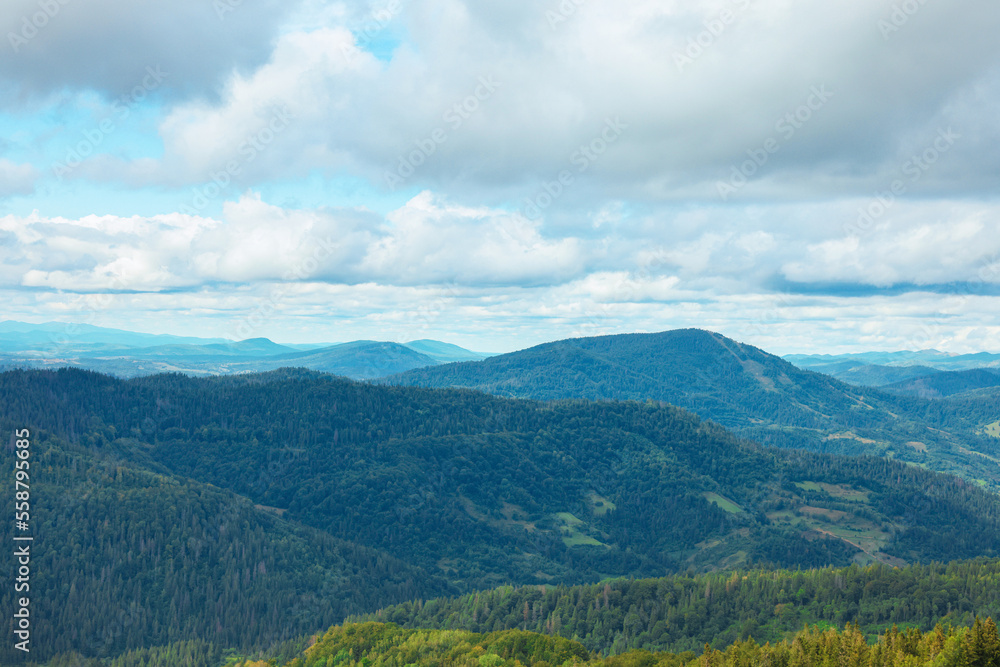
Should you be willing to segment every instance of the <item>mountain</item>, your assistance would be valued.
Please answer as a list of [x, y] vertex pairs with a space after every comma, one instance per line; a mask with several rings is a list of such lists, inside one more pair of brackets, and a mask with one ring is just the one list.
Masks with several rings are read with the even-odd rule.
[[253, 358], [295, 354], [302, 352], [293, 348], [275, 343], [266, 338], [257, 338], [241, 341], [229, 341], [225, 343], [213, 343], [201, 345], [177, 344], [137, 348], [130, 348], [123, 356], [140, 359], [149, 359], [162, 358], [173, 359], [190, 357], [215, 358], [222, 357]]
[[[493, 397], [477, 392], [373, 385], [303, 370], [194, 379], [176, 374], [121, 380], [76, 369], [0, 373], [0, 427], [9, 433], [29, 425], [33, 433], [31, 468], [38, 560], [32, 584], [39, 618], [56, 619], [37, 635], [40, 656], [84, 645], [91, 656], [191, 640], [215, 641], [246, 650], [320, 629], [341, 618], [413, 599], [511, 584], [551, 585], [592, 582], [611, 576], [659, 576], [669, 572], [716, 570], [764, 562], [791, 567], [880, 562], [894, 565], [1000, 555], [1000, 498], [955, 478], [885, 459], [844, 457], [762, 448], [678, 408], [653, 402], [537, 402]], [[0, 464], [14, 468], [14, 438], [9, 439]], [[13, 609], [13, 587], [0, 589], [0, 604]], [[101, 639], [93, 647], [81, 643], [81, 633]]]
[[67, 349], [91, 348], [95, 346], [102, 346], [106, 349], [114, 348], [145, 347], [160, 345], [187, 345], [228, 344], [226, 339], [212, 338], [208, 339], [158, 334], [147, 334], [76, 323], [51, 322], [40, 324], [34, 324], [3, 320], [0, 324], [0, 351], [41, 350], [52, 348]]
[[[963, 371], [995, 370], [1000, 371], [1000, 356], [987, 353], [948, 356], [936, 351], [926, 351], [922, 353], [861, 353], [853, 355], [786, 355], [785, 359], [801, 368], [829, 375], [849, 384], [864, 386], [883, 387], [895, 392], [913, 395], [924, 395], [919, 390], [907, 391], [905, 382], [943, 372], [956, 373]], [[932, 390], [926, 393], [928, 397], [941, 397]], [[868, 363], [868, 360], [886, 361], [890, 364]], [[899, 385], [899, 391], [889, 388], [893, 385]], [[979, 378], [988, 377], [980, 373]], [[915, 363], [918, 359], [925, 363]]]
[[455, 345], [433, 340], [413, 341], [404, 345], [390, 342], [358, 341], [325, 346], [309, 345], [281, 345], [264, 338], [234, 341], [150, 335], [84, 325], [57, 323], [38, 325], [7, 321], [0, 323], [0, 368], [47, 368], [70, 367], [92, 370], [121, 377], [133, 377], [168, 372], [179, 372], [196, 376], [258, 372], [293, 366], [342, 375], [354, 379], [372, 379], [421, 367], [462, 360], [480, 360], [489, 355], [471, 352]]
[[851, 362], [846, 362], [846, 366], [842, 366], [844, 362], [830, 366], [840, 366], [840, 368], [822, 366], [809, 369], [829, 375], [848, 384], [863, 386], [880, 387], [941, 372], [934, 368], [927, 366], [909, 366], [855, 365]]
[[[90, 656], [109, 656], [134, 647], [163, 644], [198, 637], [229, 646], [265, 646], [337, 622], [347, 614], [370, 611], [375, 604], [387, 604], [450, 591], [444, 580], [380, 552], [281, 517], [281, 513], [222, 489], [171, 474], [162, 468], [126, 461], [89, 429], [79, 431], [76, 444], [49, 431], [30, 428], [29, 465], [31, 548], [29, 586], [32, 619], [32, 657], [41, 658], [72, 649]], [[14, 429], [29, 423], [17, 418], [8, 377], [0, 376], [5, 387], [0, 424], [5, 435], [0, 460], [7, 470], [15, 469]], [[0, 665], [22, 664], [20, 653], [7, 641], [0, 649]], [[14, 583], [0, 594], [4, 609], [14, 610]], [[14, 517], [13, 483], [3, 505], [9, 516]], [[98, 392], [105, 386], [99, 382], [87, 385]], [[12, 621], [4, 623], [13, 637]]]
[[[969, 545], [953, 526], [960, 515], [984, 530], [1000, 500], [949, 478], [880, 459], [856, 459], [771, 450], [738, 439], [682, 410], [659, 404], [513, 401], [471, 392], [366, 385], [303, 370], [201, 379], [162, 375], [123, 382], [77, 371], [4, 373], [3, 394], [23, 423], [33, 423], [135, 463], [231, 491], [311, 526], [377, 549], [449, 577], [456, 585], [470, 587], [509, 581], [570, 581], [612, 572], [624, 574], [716, 565], [723, 560], [809, 564], [847, 560], [949, 558], [990, 553], [992, 541]], [[911, 517], [913, 503], [926, 496], [932, 508]], [[948, 525], [949, 537], [935, 535], [936, 525]]]
[[1000, 387], [1000, 369], [984, 368], [959, 371], [939, 371], [928, 375], [890, 384], [881, 389], [893, 393], [932, 399], [946, 397], [981, 389]]
[[435, 358], [418, 352], [406, 345], [391, 342], [357, 341], [321, 349], [276, 356], [269, 359], [249, 362], [236, 366], [232, 369], [241, 372], [259, 372], [288, 367], [298, 367], [358, 379], [371, 379], [439, 363]]
[[812, 355], [797, 354], [787, 355], [783, 358], [801, 368], [823, 372], [827, 372], [826, 368], [850, 366], [878, 365], [895, 367], [916, 366], [925, 366], [940, 370], [962, 370], [986, 367], [1000, 367], [1000, 354], [984, 352], [958, 355], [933, 350], [921, 351], [869, 352], [835, 355], [824, 354]]
[[447, 363], [463, 361], [478, 361], [492, 355], [473, 352], [452, 344], [431, 340], [424, 339], [410, 342], [405, 344], [406, 347], [432, 358], [438, 363]]
[[1000, 487], [1000, 467], [990, 457], [1000, 457], [1000, 442], [975, 433], [1000, 417], [1000, 405], [986, 401], [971, 411], [848, 385], [824, 375], [801, 369], [776, 356], [712, 332], [690, 329], [652, 334], [629, 334], [558, 341], [476, 362], [457, 363], [415, 370], [385, 379], [387, 383], [410, 386], [471, 388], [502, 396], [547, 400], [573, 398], [596, 400], [653, 400], [670, 402], [729, 428], [742, 436], [772, 445], [854, 455], [871, 454], [890, 456]]

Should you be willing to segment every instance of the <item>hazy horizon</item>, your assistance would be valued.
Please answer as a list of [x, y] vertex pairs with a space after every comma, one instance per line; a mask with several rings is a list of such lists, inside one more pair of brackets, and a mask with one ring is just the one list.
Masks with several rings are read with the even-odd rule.
[[[361, 340], [406, 344], [428, 340], [452, 344], [473, 352], [489, 354], [504, 354], [521, 350], [562, 339], [550, 339], [528, 342], [509, 349], [485, 349], [475, 341], [469, 346], [452, 340], [433, 338], [401, 338], [397, 339], [377, 338], [364, 338], [336, 340], [306, 340], [276, 339], [258, 335], [249, 339], [227, 339], [217, 336], [201, 336], [185, 331], [153, 331], [113, 327], [99, 327], [133, 333], [202, 339], [206, 341], [224, 340], [235, 343], [259, 338], [263, 338], [279, 345], [291, 346], [302, 345], [325, 345], [334, 346]], [[769, 353], [784, 357], [795, 355], [828, 355], [833, 356], [871, 352], [894, 353], [917, 353], [934, 352], [952, 356], [959, 356], [979, 352], [993, 354], [1000, 354], [1000, 350], [981, 349], [970, 352], [957, 352], [932, 348], [902, 350], [898, 349], [830, 350], [817, 352], [789, 351], [773, 349], [757, 346]], [[62, 324], [66, 326], [68, 340], [72, 340], [73, 333], [80, 322], [41, 321], [31, 322], [11, 320], [0, 320], [0, 325], [9, 322], [32, 325]], [[649, 334], [662, 333], [669, 330], [661, 331], [623, 331], [595, 334], [599, 336], [626, 334]], [[585, 334], [571, 338], [590, 337]], [[748, 341], [733, 339], [746, 344]]]

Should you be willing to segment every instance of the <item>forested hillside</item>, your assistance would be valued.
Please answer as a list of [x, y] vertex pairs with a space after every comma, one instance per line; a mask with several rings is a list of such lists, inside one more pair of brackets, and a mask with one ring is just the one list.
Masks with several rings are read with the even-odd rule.
[[545, 400], [572, 398], [599, 400], [658, 400], [677, 405], [723, 425], [741, 435], [766, 444], [848, 455], [871, 454], [904, 460], [1000, 488], [1000, 440], [982, 436], [983, 426], [1000, 419], [1000, 400], [986, 404], [972, 415], [950, 404], [930, 405], [932, 401], [894, 395], [867, 387], [853, 387], [825, 375], [803, 370], [780, 358], [712, 332], [690, 329], [651, 334], [632, 334], [563, 340], [476, 362], [467, 362], [413, 370], [387, 379], [388, 383], [411, 386], [473, 388], [497, 395]]
[[[712, 665], [765, 665], [769, 659], [784, 659], [810, 645], [797, 664], [816, 665], [832, 645], [834, 655], [843, 655], [839, 642], [848, 638], [853, 650], [875, 651], [876, 665], [890, 665], [877, 646], [908, 647], [903, 654], [930, 658], [916, 649], [928, 637], [936, 637], [938, 655], [949, 637], [967, 637], [964, 627], [984, 639], [992, 629], [976, 620], [995, 615], [1000, 604], [1000, 560], [892, 568], [882, 565], [803, 571], [742, 571], [692, 576], [680, 575], [651, 580], [619, 580], [584, 586], [505, 587], [451, 599], [430, 600], [395, 606], [335, 628], [316, 638], [303, 637], [235, 662], [248, 667], [360, 664], [442, 664], [492, 664], [490, 655], [524, 664], [559, 664], [559, 659], [605, 665], [686, 665], [707, 648]], [[76, 653], [52, 660], [49, 667], [216, 667], [246, 653], [222, 651], [218, 645], [202, 641], [188, 641], [130, 651], [111, 661], [85, 662]], [[772, 646], [786, 644], [775, 653], [761, 652], [759, 646], [766, 642]], [[961, 655], [953, 641], [952, 661]], [[979, 662], [948, 663], [963, 667]]]
[[[752, 639], [731, 644], [725, 651], [707, 650], [700, 658], [689, 652], [678, 654], [635, 651], [607, 658], [587, 654], [579, 644], [525, 632], [509, 631], [484, 635], [458, 631], [403, 630], [392, 625], [366, 624], [333, 628], [300, 657], [283, 664], [287, 667], [361, 666], [365, 665], [457, 667], [544, 667], [579, 665], [607, 667], [679, 667], [686, 665], [705, 667], [755, 667], [760, 666], [815, 667], [825, 665], [841, 665], [853, 667], [900, 667], [912, 665], [933, 665], [941, 667], [992, 667], [1000, 662], [1000, 636], [992, 619], [977, 619], [971, 628], [938, 628], [926, 633], [911, 629], [903, 631], [893, 627], [871, 645], [856, 627], [846, 626], [841, 632], [835, 629], [805, 628], [781, 643], [763, 645]], [[247, 663], [245, 667], [266, 667], [264, 662]]]
[[[878, 458], [849, 458], [761, 448], [677, 408], [650, 402], [535, 402], [492, 397], [478, 392], [369, 385], [302, 370], [206, 379], [167, 375], [125, 381], [82, 371], [12, 371], [0, 375], [0, 419], [7, 430], [28, 425], [36, 434], [37, 524], [46, 541], [40, 544], [39, 596], [60, 621], [45, 646], [62, 651], [83, 636], [103, 638], [92, 649], [101, 652], [201, 638], [239, 647], [258, 646], [399, 601], [504, 585], [588, 583], [610, 576], [650, 576], [752, 565], [811, 566], [874, 561], [897, 564], [1000, 555], [1000, 499], [958, 479]], [[10, 442], [3, 463], [12, 465]]]
[[[590, 653], [579, 643], [529, 632], [513, 630], [487, 634], [456, 630], [402, 629], [391, 624], [369, 623], [332, 628], [292, 659], [271, 657], [227, 662], [233, 667], [556, 667], [560, 666], [619, 667], [808, 667], [840, 665], [851, 667], [905, 667], [930, 664], [939, 667], [993, 667], [1000, 662], [1000, 636], [993, 620], [978, 618], [970, 628], [936, 627], [926, 634], [912, 628], [903, 630], [893, 627], [870, 644], [859, 629], [848, 624], [843, 629], [808, 627], [776, 644], [761, 644], [753, 639], [736, 642], [723, 651], [708, 649], [700, 657], [691, 652], [677, 653], [637, 651], [606, 657]], [[136, 652], [111, 667], [216, 667], [206, 649], [197, 654], [167, 647], [164, 651]], [[92, 667], [84, 662], [67, 660], [48, 667]], [[172, 653], [190, 658], [189, 662], [167, 662], [161, 657]], [[148, 655], [150, 662], [139, 662]]]
[[[43, 657], [72, 649], [87, 655], [111, 656], [127, 648], [164, 644], [191, 638], [211, 639], [223, 646], [264, 646], [337, 622], [347, 614], [370, 610], [378, 599], [384, 604], [447, 592], [445, 582], [386, 554], [283, 519], [227, 491], [190, 480], [138, 467], [101, 448], [87, 448], [35, 432], [31, 449], [32, 549], [30, 590], [31, 612], [37, 620], [33, 637], [35, 656]], [[5, 470], [14, 470], [13, 441], [5, 436], [0, 463]], [[0, 590], [0, 606], [15, 609], [13, 584]], [[6, 641], [0, 649], [0, 664], [12, 664], [16, 653]], [[4, 510], [13, 518], [13, 492], [5, 494]], [[0, 421], [8, 435], [14, 430], [6, 414]], [[3, 622], [8, 637], [13, 636], [13, 619]], [[11, 476], [5, 476], [4, 488], [12, 489]]]
[[1000, 615], [1000, 560], [896, 567], [878, 564], [803, 571], [756, 570], [696, 575], [675, 575], [659, 579], [621, 580], [577, 586], [504, 587], [453, 598], [405, 603], [349, 620], [389, 622], [412, 628], [460, 629], [486, 633], [515, 629], [551, 634], [580, 642], [591, 651], [621, 653], [630, 649], [700, 653], [704, 644], [723, 650], [735, 641], [749, 639], [778, 642], [807, 625], [843, 627], [845, 623], [855, 624], [871, 638], [896, 624], [930, 631], [936, 624], [971, 625], [976, 615]]

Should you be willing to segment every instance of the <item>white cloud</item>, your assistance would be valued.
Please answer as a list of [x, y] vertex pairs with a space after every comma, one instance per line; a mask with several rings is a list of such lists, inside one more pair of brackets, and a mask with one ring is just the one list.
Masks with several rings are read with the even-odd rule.
[[[195, 102], [173, 109], [160, 128], [166, 145], [161, 180], [200, 179], [231, 157], [241, 141], [257, 132], [270, 109], [288, 106], [297, 117], [293, 127], [246, 176], [246, 183], [322, 169], [349, 169], [383, 186], [385, 173], [440, 128], [443, 137], [408, 181], [460, 199], [518, 197], [573, 165], [574, 152], [598, 139], [607, 119], [619, 117], [629, 127], [615, 144], [592, 162], [560, 204], [596, 201], [611, 196], [645, 199], [717, 198], [716, 185], [769, 139], [777, 140], [777, 149], [739, 192], [740, 197], [867, 193], [945, 127], [971, 132], [995, 145], [999, 126], [996, 115], [970, 114], [976, 102], [1000, 97], [994, 36], [1000, 25], [1000, 10], [961, 0], [958, 6], [926, 5], [888, 40], [877, 27], [889, 10], [863, 0], [808, 7], [777, 0], [699, 2], [587, 2], [554, 24], [547, 12], [559, 12], [559, 3], [467, 3], [456, 0], [433, 0], [409, 5], [391, 20], [407, 37], [387, 63], [353, 50], [358, 39], [341, 26], [299, 27], [281, 34], [267, 63], [251, 73], [232, 77], [218, 102]], [[995, 188], [996, 152], [970, 142], [958, 146], [913, 189]], [[483, 77], [499, 84], [457, 117], [447, 114], [476, 92]], [[732, 18], [718, 35], [705, 32], [725, 12]], [[957, 155], [974, 161], [979, 169], [970, 182]], [[338, 10], [323, 20], [352, 22]], [[813, 91], [821, 89], [833, 95], [817, 104]]]
[[[149, 65], [170, 73], [127, 128], [71, 174], [70, 193], [121, 197], [120, 211], [156, 188], [161, 201], [186, 201], [193, 206], [149, 216], [45, 214], [56, 198], [36, 196], [41, 213], [0, 217], [0, 289], [8, 289], [12, 312], [71, 313], [78, 298], [100, 297], [106, 325], [127, 324], [132, 314], [149, 322], [231, 322], [281, 293], [260, 333], [288, 340], [277, 323], [301, 339], [342, 340], [395, 331], [401, 339], [431, 336], [499, 349], [570, 335], [702, 325], [774, 350], [834, 348], [848, 339], [861, 347], [893, 347], [928, 338], [927, 346], [998, 347], [998, 330], [984, 314], [995, 312], [999, 265], [1000, 85], [1000, 8], [972, 0], [926, 3], [895, 30], [884, 28], [894, 5], [860, 0], [823, 4], [768, 0], [590, 0], [586, 3], [520, 0], [422, 0], [379, 15], [390, 3], [325, 1], [238, 3], [220, 20], [209, 1], [155, 2], [132, 6], [112, 0], [72, 1], [0, 68], [6, 124], [47, 96], [60, 126], [81, 101], [101, 107], [139, 83]], [[37, 164], [58, 123], [44, 120], [24, 129], [0, 163], [0, 197], [36, 192]], [[198, 214], [189, 185], [227, 181], [221, 192], [264, 191], [226, 203], [220, 215]], [[0, 34], [16, 29], [37, 0], [13, 0], [0, 9]], [[346, 193], [366, 179], [373, 202]], [[738, 186], [725, 203], [717, 195], [720, 181]], [[516, 215], [530, 197], [538, 215]], [[881, 201], [898, 180], [902, 187], [887, 205]], [[274, 204], [301, 196], [317, 205]], [[407, 197], [390, 193], [386, 174]]]
[[802, 283], [821, 282], [857, 283], [885, 287], [901, 284], [933, 286], [959, 282], [980, 282], [1000, 284], [1000, 275], [987, 269], [1000, 260], [1000, 212], [997, 207], [971, 203], [921, 203], [896, 203], [894, 213], [871, 227], [868, 233], [845, 235], [808, 246], [803, 256], [784, 265], [782, 272], [789, 280]]
[[161, 68], [168, 75], [161, 92], [169, 96], [214, 96], [219, 84], [233, 72], [253, 68], [267, 61], [272, 40], [282, 19], [296, 4], [270, 0], [208, 2], [204, 0], [150, 0], [140, 3], [111, 0], [49, 0], [6, 0], [0, 7], [0, 34], [5, 57], [0, 58], [0, 86], [15, 92], [4, 97], [0, 107], [14, 107], [33, 97], [43, 97], [63, 91], [96, 90], [110, 98], [126, 94], [142, 81], [148, 67]]
[[85, 292], [193, 289], [209, 283], [228, 283], [320, 281], [345, 284], [369, 282], [392, 285], [423, 285], [441, 283], [520, 285], [558, 283], [582, 274], [587, 260], [584, 249], [574, 238], [546, 239], [534, 224], [500, 210], [454, 206], [423, 192], [383, 221], [369, 211], [348, 209], [307, 211], [287, 210], [265, 203], [252, 194], [225, 205], [222, 220], [178, 214], [142, 217], [89, 216], [79, 220], [49, 219], [38, 216], [0, 218], [0, 230], [17, 240], [0, 250], [7, 284]]

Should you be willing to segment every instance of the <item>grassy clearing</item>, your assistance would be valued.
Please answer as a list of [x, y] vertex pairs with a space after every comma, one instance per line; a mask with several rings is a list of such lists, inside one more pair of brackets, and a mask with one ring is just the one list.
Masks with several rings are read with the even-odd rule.
[[891, 536], [879, 526], [865, 519], [841, 511], [805, 506], [796, 509], [769, 513], [768, 517], [774, 524], [783, 525], [803, 531], [812, 531], [836, 537], [850, 542], [871, 553], [877, 553], [887, 544]]
[[822, 519], [831, 522], [839, 522], [849, 515], [845, 512], [837, 510], [808, 506], [802, 506], [799, 511], [811, 517]]
[[709, 492], [702, 494], [710, 503], [714, 503], [721, 509], [729, 513], [734, 514], [742, 513], [744, 510], [733, 502], [717, 494]]
[[846, 502], [868, 503], [868, 495], [869, 491], [856, 489], [846, 485], [830, 484], [807, 481], [805, 482], [796, 482], [795, 485], [804, 491], [823, 492], [830, 496]]
[[567, 512], [562, 512], [554, 515], [558, 522], [562, 524], [559, 529], [562, 534], [562, 539], [566, 546], [608, 546], [585, 533], [580, 529], [586, 527], [585, 523], [574, 515]]
[[[846, 439], [852, 439], [860, 442], [863, 444], [878, 444], [878, 441], [862, 437], [857, 435], [851, 431], [847, 431], [828, 435], [825, 439], [827, 440]], [[866, 408], [872, 409], [870, 405], [864, 404]]]
[[592, 492], [587, 495], [587, 500], [591, 513], [595, 516], [604, 516], [608, 512], [617, 509], [616, 505], [609, 500], [593, 492]]
[[984, 431], [987, 435], [1000, 438], [1000, 420], [989, 424], [984, 427]]

